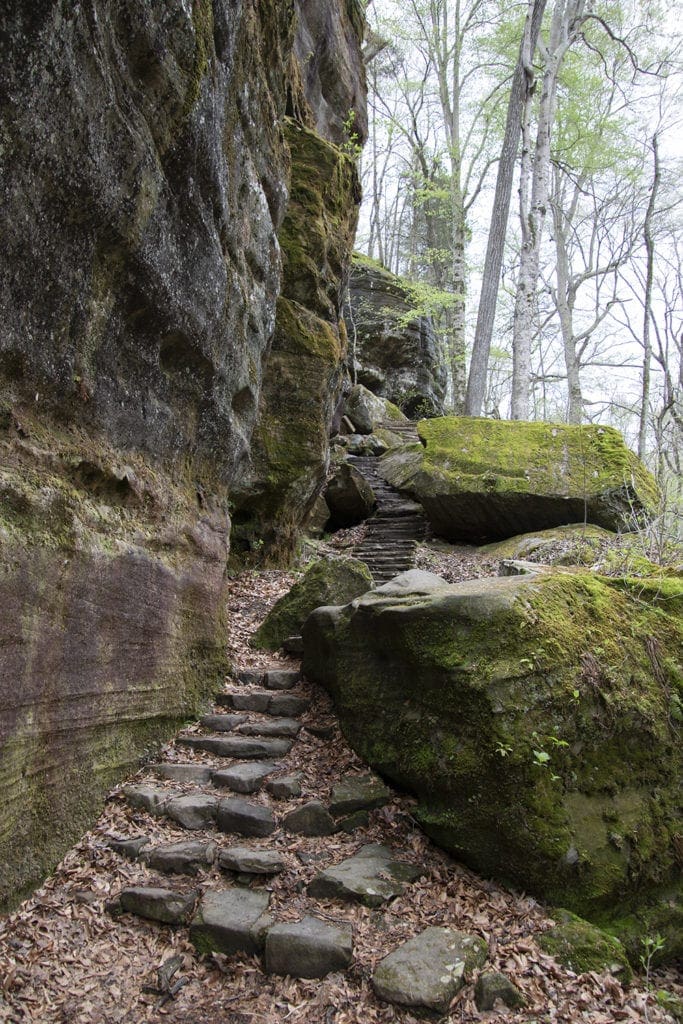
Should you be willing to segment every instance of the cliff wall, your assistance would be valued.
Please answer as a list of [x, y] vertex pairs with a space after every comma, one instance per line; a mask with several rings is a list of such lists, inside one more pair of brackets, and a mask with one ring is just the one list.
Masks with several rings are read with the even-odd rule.
[[[5, 798], [0, 809], [0, 905], [16, 898], [37, 881], [90, 820], [107, 788], [202, 702], [226, 672], [224, 590], [234, 484], [252, 474], [252, 438], [259, 419], [280, 293], [282, 254], [278, 238], [292, 190], [290, 145], [295, 129], [338, 141], [354, 103], [362, 124], [364, 100], [357, 5], [351, 0], [316, 4], [321, 16], [313, 27], [304, 5], [288, 0], [206, 0], [63, 4], [48, 0], [26, 6], [16, 1], [4, 15], [0, 35], [0, 234], [3, 240], [0, 292], [0, 773]], [[337, 94], [330, 91], [329, 76], [336, 63], [345, 84]], [[308, 67], [300, 61], [304, 35]]]

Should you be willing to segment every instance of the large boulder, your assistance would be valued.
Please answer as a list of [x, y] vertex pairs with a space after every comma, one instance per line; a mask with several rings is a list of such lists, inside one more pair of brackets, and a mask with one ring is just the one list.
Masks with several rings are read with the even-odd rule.
[[344, 408], [344, 412], [359, 434], [367, 435], [372, 434], [375, 429], [387, 423], [407, 423], [407, 419], [399, 409], [391, 402], [374, 394], [362, 385], [358, 384], [353, 387], [346, 398]]
[[625, 445], [619, 432], [609, 427], [564, 425], [541, 422], [528, 423], [469, 418], [448, 417], [420, 421], [417, 429], [422, 442], [384, 455], [378, 469], [387, 481], [422, 502], [435, 533], [451, 541], [486, 543], [525, 533], [585, 521], [612, 531], [637, 529], [656, 510], [659, 497], [655, 481], [637, 457]]
[[388, 271], [378, 263], [356, 253], [352, 263], [349, 292], [350, 299], [345, 311], [348, 332], [351, 340], [351, 358], [356, 380], [378, 395], [389, 399], [411, 418], [442, 415], [446, 388], [446, 367], [435, 333], [431, 318], [418, 311], [408, 283]]
[[365, 563], [351, 558], [319, 559], [311, 564], [301, 579], [277, 602], [253, 637], [254, 646], [276, 651], [288, 637], [300, 633], [305, 620], [314, 609], [322, 605], [335, 604], [345, 604], [374, 587], [373, 578]]
[[680, 863], [683, 696], [683, 580], [608, 579], [583, 571], [553, 569], [534, 576], [487, 579], [449, 585], [431, 574], [413, 571], [344, 606], [317, 609], [304, 625], [304, 673], [332, 693], [347, 739], [372, 767], [418, 797], [417, 819], [438, 843], [486, 877], [491, 875], [586, 916], [609, 916], [615, 906], [638, 908], [666, 890], [669, 910], [659, 914], [658, 930], [670, 929], [668, 954], [675, 955], [682, 945], [671, 900], [680, 892]]

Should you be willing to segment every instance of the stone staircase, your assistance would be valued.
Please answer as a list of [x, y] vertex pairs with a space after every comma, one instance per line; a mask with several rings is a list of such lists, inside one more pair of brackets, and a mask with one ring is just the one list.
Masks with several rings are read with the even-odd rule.
[[[382, 478], [377, 469], [377, 458], [372, 456], [348, 456], [349, 463], [358, 470], [371, 486], [377, 500], [377, 509], [372, 518], [368, 520], [366, 536], [354, 550], [354, 556], [367, 564], [377, 585], [382, 584], [397, 575], [414, 567], [417, 544], [424, 539], [427, 521], [421, 505], [402, 495]], [[415, 424], [411, 422], [389, 428], [406, 436], [406, 443], [413, 439], [419, 441]]]
[[[336, 727], [316, 714], [297, 669], [239, 672], [230, 688], [216, 695], [216, 710], [183, 732], [166, 751], [166, 761], [148, 768], [145, 780], [124, 786], [120, 794], [129, 808], [130, 834], [108, 836], [109, 850], [146, 868], [145, 884], [123, 886], [108, 906], [111, 915], [134, 915], [164, 926], [188, 928], [190, 941], [199, 953], [260, 956], [265, 973], [308, 979], [348, 969], [354, 961], [353, 926], [341, 916], [329, 917], [330, 902], [378, 909], [402, 894], [425, 870], [412, 851], [377, 842], [377, 813], [394, 798], [388, 787], [368, 770], [341, 771], [322, 799], [301, 795], [307, 752], [302, 759], [296, 747], [309, 741], [327, 743]], [[429, 927], [395, 949], [376, 966], [371, 980], [377, 997], [397, 1005], [444, 1013], [469, 971], [485, 962], [485, 942], [449, 928]], [[296, 886], [306, 904], [298, 919], [275, 920], [271, 898], [277, 876], [292, 869], [294, 848], [302, 879]], [[182, 979], [159, 989], [167, 1002], [180, 989]], [[340, 836], [346, 836], [345, 857], [340, 858]], [[417, 970], [422, 980], [417, 988], [412, 984]], [[170, 976], [178, 965], [168, 961]]]

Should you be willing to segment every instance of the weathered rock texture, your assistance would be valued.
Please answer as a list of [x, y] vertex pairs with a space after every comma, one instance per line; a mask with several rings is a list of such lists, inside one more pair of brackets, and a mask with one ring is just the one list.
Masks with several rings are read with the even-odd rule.
[[349, 291], [349, 302], [345, 311], [350, 344], [350, 361], [357, 381], [379, 396], [389, 399], [411, 418], [443, 415], [443, 406], [446, 390], [446, 369], [430, 317], [416, 313], [407, 284], [377, 263], [357, 254], [353, 259]]
[[422, 502], [435, 533], [449, 540], [485, 543], [529, 532], [585, 521], [610, 530], [634, 530], [657, 509], [658, 491], [654, 480], [637, 457], [627, 449], [619, 432], [609, 427], [589, 426], [579, 427], [541, 422], [525, 423], [481, 419], [448, 417], [421, 421], [417, 427], [422, 444], [387, 453], [377, 467], [388, 482]]
[[244, 548], [266, 545], [268, 552], [278, 557], [292, 548], [302, 521], [308, 516], [324, 482], [329, 464], [328, 434], [342, 382], [346, 337], [341, 317], [341, 300], [349, 253], [355, 231], [360, 193], [355, 165], [351, 159], [312, 130], [288, 120], [285, 133], [292, 155], [292, 178], [290, 198], [280, 237], [284, 259], [282, 294], [278, 302], [276, 328], [268, 361], [249, 469], [239, 486], [236, 538]]
[[[356, 4], [219, 0], [62, 4], [10, 5], [0, 33], [0, 159], [2, 167], [0, 310], [0, 698], [0, 906], [36, 881], [86, 825], [105, 789], [208, 694], [224, 671], [224, 574], [228, 553], [228, 506], [236, 480], [251, 474], [250, 443], [260, 417], [262, 446], [290, 409], [273, 409], [283, 350], [296, 349], [286, 378], [299, 397], [286, 399], [322, 428], [344, 349], [337, 294], [356, 215], [357, 187], [353, 165], [314, 129], [339, 140], [351, 107], [361, 128], [364, 88], [359, 51], [360, 12]], [[326, 456], [318, 440], [291, 471], [268, 456], [264, 470], [311, 491]], [[282, 248], [286, 250], [288, 286], [280, 299]], [[295, 53], [314, 54], [306, 75]], [[333, 88], [335, 65], [344, 84]], [[270, 349], [279, 308], [277, 339]]]
[[[643, 907], [655, 892], [680, 893], [680, 810], [683, 633], [680, 615], [683, 587], [681, 579], [607, 579], [585, 572], [550, 570], [538, 576], [470, 581], [452, 586], [429, 574], [413, 572], [363, 596], [344, 608], [318, 608], [304, 625], [305, 676], [330, 690], [345, 733], [361, 756], [381, 773], [418, 796], [417, 818], [436, 841], [485, 876], [493, 875], [553, 902], [590, 916], [608, 915], [617, 904]], [[675, 956], [680, 947], [680, 913], [671, 901], [656, 923]]]
[[310, 565], [303, 576], [273, 607], [253, 638], [254, 646], [276, 651], [289, 636], [300, 633], [304, 621], [315, 608], [328, 604], [345, 604], [374, 586], [372, 576], [364, 562], [350, 558], [318, 559]]

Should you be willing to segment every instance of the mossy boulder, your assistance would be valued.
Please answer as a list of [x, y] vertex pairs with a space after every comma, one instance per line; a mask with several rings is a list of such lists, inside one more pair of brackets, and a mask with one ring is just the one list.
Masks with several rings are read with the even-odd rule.
[[487, 557], [532, 561], [549, 564], [580, 565], [594, 565], [607, 545], [616, 542], [617, 536], [612, 532], [589, 524], [577, 523], [524, 534], [483, 546], [480, 551]]
[[348, 558], [320, 559], [312, 563], [303, 576], [274, 606], [256, 633], [252, 642], [254, 646], [276, 651], [288, 637], [300, 633], [305, 620], [314, 609], [323, 605], [336, 604], [345, 604], [374, 587], [373, 579], [366, 565], [359, 560]]
[[362, 385], [358, 384], [352, 388], [345, 401], [344, 412], [356, 429], [359, 434], [372, 434], [375, 429], [383, 424], [393, 422], [406, 423], [407, 419], [401, 411], [392, 403], [386, 399], [375, 395]]
[[636, 529], [656, 510], [659, 496], [655, 481], [635, 455], [627, 449], [619, 432], [609, 427], [511, 422], [470, 418], [447, 417], [420, 421], [417, 427], [422, 444], [387, 453], [380, 462], [380, 471], [388, 482], [421, 501], [436, 533], [448, 540], [487, 543], [526, 533], [584, 521], [611, 531]]
[[559, 909], [552, 912], [555, 922], [554, 927], [536, 937], [536, 941], [543, 951], [554, 957], [557, 961], [578, 974], [591, 971], [598, 972], [608, 971], [617, 975], [624, 984], [628, 984], [632, 976], [631, 967], [623, 946], [618, 939], [582, 918], [564, 909]]
[[496, 877], [591, 918], [627, 901], [640, 907], [668, 886], [680, 887], [680, 808], [683, 620], [677, 610], [683, 594], [683, 581], [674, 578], [651, 581], [603, 578], [586, 571], [551, 569], [535, 576], [488, 579], [449, 585], [429, 573], [407, 574], [343, 607], [316, 609], [304, 626], [304, 671], [308, 678], [328, 688], [335, 702], [344, 732], [356, 750], [375, 769], [418, 797], [417, 819], [439, 844], [484, 875]]

